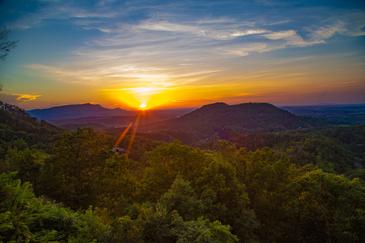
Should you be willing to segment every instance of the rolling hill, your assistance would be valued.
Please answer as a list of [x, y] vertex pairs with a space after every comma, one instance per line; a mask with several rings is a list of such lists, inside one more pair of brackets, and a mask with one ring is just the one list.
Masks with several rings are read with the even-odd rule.
[[231, 132], [263, 132], [289, 130], [298, 129], [309, 128], [313, 126], [311, 122], [303, 118], [281, 109], [271, 104], [265, 103], [245, 103], [234, 105], [229, 105], [221, 102], [206, 105], [178, 118], [160, 122], [143, 128], [148, 133], [159, 133], [164, 132], [170, 134], [179, 135], [184, 134], [183, 136], [190, 134], [196, 139], [208, 138], [214, 135], [220, 135]]

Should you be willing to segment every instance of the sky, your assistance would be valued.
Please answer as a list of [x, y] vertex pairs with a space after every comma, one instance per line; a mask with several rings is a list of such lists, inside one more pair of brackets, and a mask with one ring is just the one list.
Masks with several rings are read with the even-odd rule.
[[2, 87], [0, 99], [27, 109], [79, 103], [97, 103], [109, 107], [136, 108], [168, 108], [193, 107], [220, 101], [232, 104], [247, 102], [268, 102], [278, 105], [307, 105], [365, 103], [365, 1], [309, 0], [305, 1], [243, 0], [197, 0], [193, 1], [135, 0], [126, 1], [106, 0], [69, 1], [65, 0], [0, 0], [0, 26], [11, 31], [7, 39], [18, 41], [17, 47], [11, 51], [6, 60], [0, 61], [0, 83]]

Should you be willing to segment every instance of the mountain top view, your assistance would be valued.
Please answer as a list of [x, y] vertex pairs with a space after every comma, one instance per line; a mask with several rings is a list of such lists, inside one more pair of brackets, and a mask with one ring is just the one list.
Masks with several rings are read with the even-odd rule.
[[[342, 126], [327, 124], [321, 128], [302, 129], [308, 123], [300, 117], [267, 103], [246, 103], [235, 105], [220, 103], [208, 104], [178, 118], [142, 125], [140, 132], [124, 135], [129, 126], [123, 129], [118, 128], [120, 135], [106, 132], [97, 132], [89, 128], [79, 128], [74, 131], [59, 128], [32, 117], [22, 109], [2, 102], [0, 106], [0, 188], [5, 197], [0, 205], [7, 215], [1, 222], [0, 229], [2, 239], [16, 239], [19, 243], [26, 239], [38, 239], [39, 234], [48, 241], [59, 239], [75, 239], [83, 243], [85, 239], [100, 242], [150, 242], [160, 242], [185, 240], [197, 242], [195, 237], [206, 237], [207, 243], [218, 238], [222, 242], [236, 242], [241, 238], [260, 239], [282, 239], [282, 236], [266, 235], [274, 227], [292, 240], [310, 237], [316, 242], [318, 238], [348, 239], [352, 242], [361, 242], [363, 222], [361, 214], [356, 213], [365, 206], [365, 126]], [[179, 142], [168, 142], [162, 138], [168, 133], [177, 139], [179, 134], [178, 129], [186, 129], [190, 123], [189, 131], [196, 136], [196, 141], [203, 138], [201, 134], [219, 131], [219, 126], [237, 129], [235, 135], [227, 138], [214, 136], [200, 145], [189, 146]], [[144, 133], [143, 126], [158, 127], [162, 124], [169, 125], [168, 130], [155, 130], [153, 135]], [[337, 226], [326, 226], [325, 222], [311, 214], [320, 215], [324, 207], [332, 213], [320, 216]], [[343, 220], [357, 225], [349, 228], [342, 224]], [[328, 227], [333, 232], [334, 236], [327, 236], [324, 229]], [[240, 224], [249, 219], [249, 223], [243, 231]], [[25, 229], [15, 231], [14, 227], [21, 223]], [[293, 216], [304, 212], [307, 216], [299, 218]], [[124, 149], [115, 150], [116, 141], [121, 141], [117, 146]], [[193, 129], [203, 129], [212, 126], [201, 133]], [[91, 209], [90, 204], [104, 209]], [[348, 229], [354, 236], [347, 238]], [[138, 116], [142, 119], [145, 112], [141, 111]], [[272, 215], [273, 204], [277, 213]], [[53, 224], [42, 224], [52, 220]], [[271, 127], [266, 131], [262, 126]], [[300, 228], [304, 224], [305, 230]], [[333, 202], [336, 206], [330, 207]]]
[[0, 0], [0, 243], [255, 243], [365, 243], [365, 0], [318, 0], [314, 1], [252, 0], [147, 1], [143, 0]]

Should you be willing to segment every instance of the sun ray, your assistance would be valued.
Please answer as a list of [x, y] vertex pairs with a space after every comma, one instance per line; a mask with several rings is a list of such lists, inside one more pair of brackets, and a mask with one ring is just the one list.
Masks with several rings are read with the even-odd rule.
[[135, 122], [134, 121], [133, 126], [130, 139], [129, 141], [125, 155], [128, 160], [128, 158], [129, 154], [132, 148], [135, 138], [139, 124], [141, 116], [142, 113], [140, 112], [137, 116]]
[[118, 138], [113, 147], [118, 147], [121, 142], [124, 138], [132, 126], [133, 123], [132, 122], [128, 124], [128, 125], [123, 131]]

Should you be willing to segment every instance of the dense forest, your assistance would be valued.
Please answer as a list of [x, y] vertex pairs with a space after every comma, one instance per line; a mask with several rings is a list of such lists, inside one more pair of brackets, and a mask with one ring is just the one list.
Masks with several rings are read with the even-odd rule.
[[22, 109], [0, 102], [0, 242], [180, 242], [363, 242], [365, 238], [365, 148], [365, 126], [330, 127], [318, 129], [230, 135], [230, 141], [218, 138], [193, 146], [177, 141], [167, 142], [138, 134], [129, 158], [111, 151], [115, 136], [88, 129], [79, 129], [75, 131], [62, 130], [47, 123], [31, 118]]

